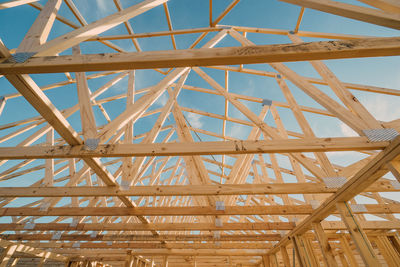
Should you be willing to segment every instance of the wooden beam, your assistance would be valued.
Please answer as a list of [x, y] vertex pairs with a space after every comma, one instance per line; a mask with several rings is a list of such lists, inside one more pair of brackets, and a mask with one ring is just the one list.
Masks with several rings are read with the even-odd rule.
[[39, 1], [40, 0], [11, 0], [6, 2], [0, 3], [0, 10], [3, 9], [5, 9], [15, 7], [22, 5]]
[[[86, 75], [84, 72], [75, 72], [76, 80], [76, 84], [78, 96], [80, 111], [80, 115], [83, 135], [86, 143], [87, 139], [95, 139], [97, 136], [97, 131], [96, 122], [93, 111], [91, 101], [91, 94], [90, 90], [88, 86]], [[72, 48], [74, 54], [79, 55], [81, 54], [79, 45], [77, 45]]]
[[[324, 184], [318, 183], [311, 183], [281, 183], [259, 184], [232, 184], [210, 185], [193, 185], [149, 186], [135, 186], [128, 189], [120, 189], [112, 187], [91, 187], [87, 186], [71, 187], [66, 186], [60, 187], [0, 187], [0, 195], [3, 197], [82, 197], [119, 196], [187, 196], [228, 195], [256, 195], [279, 194], [330, 194], [339, 191], [335, 188], [327, 188]], [[398, 192], [399, 190], [394, 188], [390, 180], [381, 180], [365, 189], [366, 192]]]
[[[192, 241], [237, 241], [279, 241], [281, 237], [280, 234], [237, 234], [221, 235], [217, 238], [212, 235], [206, 234], [193, 235], [187, 234], [165, 234], [157, 236], [152, 235], [126, 234], [98, 234], [94, 236], [87, 234], [62, 234], [59, 240], [64, 241], [79, 241], [77, 240], [86, 241], [138, 241]], [[29, 241], [46, 240], [53, 240], [53, 234], [30, 234], [4, 234], [0, 235], [0, 239], [11, 240], [25, 240]]]
[[314, 223], [312, 224], [314, 232], [317, 238], [321, 251], [323, 255], [324, 261], [327, 267], [337, 267], [338, 265], [335, 259], [332, 248], [329, 243], [325, 232], [320, 223]]
[[[149, 231], [153, 230], [162, 231], [183, 231], [190, 230], [207, 231], [249, 230], [255, 231], [260, 230], [290, 230], [294, 228], [295, 224], [291, 222], [264, 222], [260, 223], [225, 223], [220, 227], [215, 226], [215, 223], [152, 223], [148, 224], [136, 223], [80, 223], [75, 226], [72, 226], [68, 223], [36, 223], [32, 230], [43, 231], [53, 230], [56, 231]], [[0, 231], [17, 230], [24, 230], [25, 224], [19, 223], [0, 223]], [[333, 226], [337, 229], [345, 229], [344, 224], [339, 226]]]
[[[13, 207], [0, 209], [0, 216], [19, 216], [23, 215], [28, 216], [193, 216], [200, 215], [198, 216], [237, 215], [307, 215], [313, 213], [313, 208], [309, 205], [268, 205], [264, 206], [225, 206], [225, 210], [217, 210], [211, 206], [195, 206], [173, 207], [137, 207], [133, 208], [121, 207], [51, 207], [47, 210], [42, 210], [39, 208]], [[365, 204], [365, 211], [354, 211], [354, 213], [361, 214], [383, 214], [400, 213], [400, 204]]]
[[375, 9], [364, 7], [352, 5], [345, 3], [335, 1], [325, 0], [279, 0], [288, 3], [295, 4], [300, 6], [317, 10], [324, 12], [357, 20], [378, 25], [395, 29], [400, 29], [400, 16], [397, 14], [392, 14], [380, 11]]
[[[194, 216], [198, 215], [202, 216], [211, 215], [215, 216], [220, 215], [252, 215], [256, 214], [263, 215], [282, 215], [311, 214], [313, 210], [311, 205], [273, 205], [269, 206], [226, 206], [224, 210], [216, 210], [215, 207], [209, 206], [203, 206], [167, 207], [137, 207], [133, 208], [117, 207], [63, 207], [49, 208], [45, 211], [38, 208], [27, 208], [23, 207], [19, 208], [6, 208], [0, 209], [0, 215], [3, 216], [65, 216]], [[381, 212], [388, 209], [382, 209], [377, 211], [381, 213]], [[396, 205], [396, 210], [400, 208], [400, 204], [398, 208]]]
[[226, 65], [281, 62], [351, 58], [387, 56], [395, 56], [400, 54], [400, 37], [390, 37], [386, 38], [369, 38], [350, 40], [315, 42], [296, 44], [261, 45], [245, 47], [209, 48], [167, 51], [136, 52], [130, 53], [79, 55], [49, 57], [43, 56], [30, 58], [23, 63], [14, 63], [4, 60], [0, 63], [0, 74], [33, 73], [48, 73], [74, 71], [79, 72], [108, 70], [166, 68], [175, 67]]
[[64, 146], [50, 146], [20, 147], [16, 148], [12, 147], [0, 147], [0, 159], [27, 159], [50, 158], [80, 158], [103, 157], [131, 157], [154, 156], [185, 156], [202, 155], [225, 154], [243, 154], [266, 153], [283, 153], [306, 152], [344, 151], [379, 150], [386, 148], [389, 142], [371, 142], [365, 137], [346, 137], [342, 138], [329, 138], [283, 139], [248, 141], [227, 141], [205, 142], [175, 143], [128, 144], [113, 144], [99, 145], [95, 150], [88, 150], [84, 145]]
[[400, 14], [400, 4], [398, 1], [394, 0], [357, 0], [359, 1], [369, 5], [380, 9], [383, 11], [390, 13], [395, 13]]
[[339, 202], [336, 206], [340, 213], [342, 219], [345, 223], [356, 246], [360, 255], [364, 262], [366, 266], [381, 266], [377, 256], [374, 251], [371, 244], [358, 221], [355, 217], [349, 205], [345, 202]]

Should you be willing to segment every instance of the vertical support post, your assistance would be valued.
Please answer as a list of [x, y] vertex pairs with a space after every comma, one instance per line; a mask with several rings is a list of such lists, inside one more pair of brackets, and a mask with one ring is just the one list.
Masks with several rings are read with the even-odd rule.
[[311, 262], [311, 266], [315, 266], [315, 267], [319, 266], [319, 262], [315, 254], [315, 252], [312, 246], [312, 243], [310, 239], [306, 237], [303, 237], [303, 238], [305, 245], [306, 252], [308, 256], [309, 257]]
[[312, 226], [314, 230], [316, 236], [321, 249], [324, 260], [326, 266], [331, 267], [336, 267], [338, 266], [336, 261], [332, 252], [332, 249], [330, 245], [322, 227], [320, 223], [313, 223]]
[[339, 253], [339, 257], [342, 265], [344, 267], [349, 267], [349, 265], [344, 254], [345, 253]]
[[286, 247], [282, 246], [281, 245], [280, 250], [282, 256], [283, 262], [285, 267], [290, 267], [290, 261], [287, 251]]
[[164, 256], [163, 258], [162, 267], [168, 267], [168, 256]]
[[346, 202], [340, 202], [336, 204], [337, 209], [346, 225], [355, 244], [366, 266], [381, 266], [373, 249], [367, 237], [355, 216]]
[[296, 236], [293, 236], [292, 239], [293, 246], [295, 250], [296, 256], [297, 256], [300, 267], [305, 267], [307, 266], [306, 261], [302, 252], [300, 249], [299, 241]]
[[128, 251], [125, 262], [124, 267], [133, 267], [134, 256], [132, 255], [130, 251]]
[[45, 261], [48, 259], [44, 257], [43, 259], [42, 257], [37, 267], [43, 267], [45, 262]]
[[268, 255], [263, 255], [262, 258], [264, 267], [271, 267], [270, 258], [270, 256]]
[[[45, 162], [45, 169], [44, 186], [48, 187], [53, 186], [54, 172], [54, 159], [46, 159]], [[46, 144], [50, 146], [53, 146], [54, 144], [54, 130], [52, 127], [51, 129], [46, 135]]]
[[350, 264], [351, 267], [357, 267], [358, 265], [351, 248], [348, 242], [346, 237], [345, 236], [341, 238], [340, 241], [341, 244], [347, 259]]

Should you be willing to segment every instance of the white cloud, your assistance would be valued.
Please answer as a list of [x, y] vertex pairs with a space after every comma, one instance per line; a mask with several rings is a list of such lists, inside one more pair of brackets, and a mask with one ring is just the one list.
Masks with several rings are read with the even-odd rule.
[[156, 100], [155, 104], [160, 106], [164, 106], [167, 102], [169, 98], [168, 94], [165, 93], [163, 94]]
[[247, 131], [244, 125], [234, 124], [230, 127], [228, 136], [234, 137], [240, 139], [247, 139]]
[[[369, 95], [360, 97], [360, 101], [371, 114], [373, 116], [378, 120], [383, 121], [391, 121], [400, 118], [400, 108], [399, 101], [398, 97], [392, 96], [374, 94], [374, 96]], [[340, 124], [340, 129], [343, 135], [349, 137], [354, 136], [358, 136], [356, 132], [354, 131], [348, 126], [342, 122]]]
[[348, 137], [357, 136], [358, 136], [358, 134], [346, 124], [342, 122], [340, 124], [340, 129], [344, 136]]
[[389, 121], [394, 120], [400, 118], [400, 112], [399, 97], [394, 96], [380, 95], [375, 95], [372, 97], [364, 98], [360, 98], [360, 100], [364, 105], [376, 119], [383, 121]]
[[187, 113], [187, 116], [186, 116], [192, 127], [199, 128], [200, 128], [204, 125], [203, 124], [201, 121], [201, 116], [197, 114], [193, 113]]

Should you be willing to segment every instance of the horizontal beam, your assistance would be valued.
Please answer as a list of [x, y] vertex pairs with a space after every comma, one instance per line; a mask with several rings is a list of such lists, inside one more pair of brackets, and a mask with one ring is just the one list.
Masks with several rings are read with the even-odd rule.
[[263, 63], [334, 59], [389, 56], [395, 56], [400, 54], [400, 37], [390, 37], [388, 38], [369, 38], [349, 40], [315, 42], [296, 44], [283, 44], [240, 47], [214, 48], [162, 51], [104, 54], [32, 57], [23, 63], [14, 63], [5, 59], [0, 63], [0, 74], [48, 73], [67, 72], [78, 72], [112, 70], [145, 69], [202, 66], [229, 65]]
[[[161, 235], [157, 236], [151, 235], [138, 235], [122, 234], [118, 235], [106, 234], [99, 234], [95, 236], [86, 234], [62, 234], [58, 240], [63, 241], [278, 241], [282, 238], [280, 234], [265, 234], [249, 235], [245, 234], [225, 235], [221, 235], [217, 238], [212, 235], [183, 235]], [[54, 240], [54, 234], [4, 234], [0, 235], [0, 239], [11, 240], [27, 240], [31, 241], [46, 240]]]
[[141, 144], [113, 144], [99, 145], [95, 150], [88, 150], [85, 145], [65, 146], [43, 146], [21, 147], [0, 147], [0, 159], [15, 159], [80, 158], [105, 157], [131, 157], [154, 156], [183, 156], [202, 155], [225, 154], [245, 154], [270, 153], [320, 152], [339, 151], [382, 150], [390, 143], [388, 142], [371, 142], [365, 137], [346, 137], [342, 138], [314, 138], [300, 139], [278, 140], [238, 141], [194, 142], [196, 143], [163, 143]]
[[[194, 249], [135, 249], [130, 252], [130, 255], [155, 256], [159, 256], [163, 255], [170, 256], [228, 256], [258, 256], [266, 254], [267, 250], [263, 249], [248, 249], [250, 250], [242, 249], [204, 249], [200, 250]], [[117, 260], [126, 260], [126, 252], [122, 250], [115, 249], [109, 252], [104, 249], [100, 250], [86, 249], [54, 249], [54, 251], [66, 254], [71, 255], [71, 260], [74, 260], [73, 255], [79, 256], [77, 255], [83, 254], [86, 259], [91, 259], [90, 254], [94, 255], [93, 260], [102, 261], [106, 261], [114, 259]], [[122, 256], [124, 258], [119, 258]]]
[[[76, 187], [0, 187], [0, 195], [3, 197], [76, 197], [123, 196], [196, 196], [219, 195], [255, 195], [278, 194], [316, 194], [333, 193], [338, 190], [335, 188], [329, 188], [321, 183], [270, 183], [268, 184], [232, 184], [210, 185], [198, 185], [194, 186], [190, 185], [154, 186], [136, 186], [126, 190], [120, 188], [110, 187], [90, 187], [86, 186]], [[394, 187], [390, 180], [382, 180], [367, 188], [365, 192], [393, 192], [400, 191]]]
[[[231, 243], [233, 242], [216, 244], [212, 243], [150, 243], [128, 242], [115, 242], [111, 244], [104, 242], [86, 242], [80, 244], [80, 249], [86, 249], [84, 248], [95, 249], [111, 249], [115, 248], [124, 249], [185, 249], [202, 249], [200, 250], [209, 249], [266, 249], [271, 248], [272, 245], [269, 243], [238, 243], [240, 242]], [[43, 249], [46, 248], [74, 248], [72, 241], [67, 243], [41, 243], [36, 246]]]
[[[81, 223], [74, 226], [68, 223], [37, 223], [34, 225], [32, 230], [39, 231], [149, 231], [153, 230], [164, 231], [182, 231], [195, 230], [199, 231], [224, 230], [292, 230], [296, 224], [292, 222], [264, 222], [262, 223], [225, 223], [220, 227], [215, 226], [215, 224], [211, 223], [152, 223], [148, 224], [134, 223]], [[17, 223], [0, 223], [0, 231], [8, 231], [12, 230], [17, 231], [24, 230], [25, 224]]]
[[[211, 223], [152, 223], [148, 224], [134, 223], [81, 223], [74, 226], [67, 223], [36, 223], [33, 227], [32, 231], [155, 231], [188, 231], [192, 230], [197, 231], [219, 231], [233, 231], [237, 230], [243, 231], [278, 230], [292, 230], [295, 226], [295, 222], [274, 222], [248, 223], [224, 223], [220, 228]], [[400, 229], [400, 222], [396, 221], [361, 221], [360, 224], [364, 230], [381, 230]], [[0, 231], [26, 231], [24, 223], [0, 223]], [[346, 225], [341, 221], [323, 221], [322, 225], [325, 230], [347, 230]], [[178, 239], [174, 239], [169, 235], [162, 235], [158, 236], [153, 236], [153, 237], [167, 240], [172, 239], [178, 241], [185, 241]], [[139, 242], [143, 238], [147, 240], [147, 235], [135, 235]], [[224, 236], [225, 235], [221, 234], [221, 241]], [[263, 238], [261, 234], [256, 236]], [[156, 240], [148, 239], [148, 241], [154, 241]]]
[[[47, 211], [40, 208], [27, 208], [23, 207], [17, 208], [4, 208], [0, 209], [0, 216], [207, 216], [211, 215], [215, 216], [228, 215], [296, 215], [312, 214], [313, 210], [312, 205], [269, 205], [265, 206], [225, 206], [223, 210], [218, 210], [214, 207], [205, 206], [169, 207], [137, 207], [133, 208], [121, 207], [66, 207], [49, 208]], [[400, 213], [400, 204], [365, 204], [365, 211], [358, 210], [352, 211], [356, 213], [381, 214]]]
[[253, 215], [257, 214], [262, 215], [266, 215], [311, 214], [313, 210], [311, 205], [275, 205], [271, 206], [226, 206], [224, 210], [218, 210], [214, 207], [208, 206], [176, 207], [137, 207], [133, 208], [117, 207], [72, 207], [48, 208], [48, 210], [44, 210], [40, 208], [27, 208], [23, 207], [19, 208], [4, 208], [0, 209], [0, 216], [193, 216], [226, 215]]

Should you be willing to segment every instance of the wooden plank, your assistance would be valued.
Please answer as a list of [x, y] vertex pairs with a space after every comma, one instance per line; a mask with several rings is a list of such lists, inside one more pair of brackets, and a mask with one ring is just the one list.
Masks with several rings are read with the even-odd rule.
[[[241, 184], [201, 185], [191, 186], [193, 185], [177, 185], [165, 186], [161, 185], [147, 186], [137, 186], [127, 189], [120, 189], [111, 187], [97, 186], [93, 187], [87, 186], [72, 187], [68, 186], [42, 188], [44, 187], [0, 187], [0, 195], [3, 197], [42, 197], [80, 197], [121, 196], [201, 196], [214, 195], [218, 196], [229, 195], [263, 195], [286, 194], [330, 194], [339, 191], [335, 188], [327, 188], [324, 184], [305, 182], [303, 183], [274, 183], [252, 184]], [[399, 190], [394, 188], [390, 180], [381, 180], [373, 185], [365, 189], [365, 192], [398, 192]]]
[[370, 8], [352, 5], [345, 3], [335, 1], [325, 0], [279, 0], [288, 3], [295, 4], [300, 6], [317, 10], [324, 12], [357, 20], [378, 25], [395, 29], [400, 29], [400, 16], [397, 14], [391, 14], [374, 9]]
[[145, 69], [179, 67], [202, 66], [226, 65], [264, 63], [331, 59], [388, 56], [395, 56], [400, 54], [400, 37], [389, 37], [385, 38], [369, 38], [350, 40], [315, 42], [296, 44], [263, 45], [244, 47], [234, 47], [205, 49], [207, 48], [169, 51], [135, 52], [129, 53], [107, 54], [77, 55], [51, 57], [41, 56], [33, 57], [22, 63], [12, 63], [2, 60], [0, 66], [0, 74], [33, 73], [48, 73], [74, 71], [79, 72], [109, 70]]
[[324, 261], [327, 267], [337, 267], [338, 265], [333, 254], [333, 252], [332, 248], [329, 243], [323, 228], [322, 227], [320, 223], [314, 223], [312, 224], [314, 232], [316, 236], [323, 255]]
[[366, 266], [381, 266], [381, 265], [369, 241], [360, 224], [353, 214], [353, 213], [349, 206], [346, 202], [338, 202], [336, 206], [341, 215], [342, 220], [344, 221], [357, 248]]
[[[146, 234], [148, 235], [134, 234], [136, 235], [126, 234], [97, 234], [95, 237], [87, 234], [62, 234], [59, 240], [66, 241], [75, 241], [79, 240], [84, 241], [156, 241], [280, 241], [280, 234], [236, 234], [222, 235], [218, 238], [208, 234], [198, 234], [200, 235], [192, 234], [165, 234], [157, 236]], [[30, 234], [4, 234], [0, 235], [0, 238], [6, 240], [26, 240], [30, 241], [45, 240], [52, 240], [53, 234]]]
[[39, 1], [40, 0], [11, 0], [6, 2], [0, 3], [0, 9], [5, 9], [15, 7], [22, 5]]
[[[224, 223], [222, 227], [215, 226], [215, 223], [152, 223], [148, 224], [136, 223], [80, 223], [75, 226], [72, 226], [68, 223], [36, 223], [33, 230], [44, 231], [50, 230], [59, 231], [134, 231], [149, 231], [153, 230], [162, 231], [182, 231], [191, 230], [208, 231], [215, 230], [213, 231], [236, 230], [251, 230], [255, 231], [260, 230], [290, 230], [294, 228], [295, 224], [291, 222], [272, 222], [252, 223], [246, 222], [248, 223]], [[24, 230], [25, 223], [0, 223], [0, 230], [4, 231], [9, 230]], [[344, 225], [334, 228], [337, 229], [345, 229]]]
[[[92, 107], [91, 99], [90, 95], [91, 95], [87, 82], [86, 74], [83, 72], [76, 72], [75, 74], [76, 78], [76, 82], [80, 111], [82, 130], [85, 141], [89, 139], [95, 139], [97, 136], [97, 130], [96, 123]], [[77, 55], [81, 53], [79, 45], [73, 47], [73, 53]]]
[[0, 216], [19, 216], [23, 215], [28, 216], [194, 216], [198, 215], [203, 216], [210, 215], [214, 216], [221, 215], [252, 215], [256, 214], [263, 215], [282, 215], [311, 214], [313, 210], [311, 205], [270, 205], [268, 206], [226, 206], [224, 210], [216, 210], [215, 207], [209, 206], [196, 206], [174, 207], [137, 207], [133, 208], [119, 207], [61, 207], [51, 207], [45, 211], [38, 208], [27, 208], [23, 207], [17, 208], [4, 208], [0, 209]]
[[398, 1], [394, 0], [357, 0], [371, 6], [373, 6], [389, 13], [395, 13], [400, 14], [400, 4]]
[[[18, 216], [22, 215], [31, 216], [193, 216], [200, 215], [198, 216], [237, 215], [310, 215], [313, 211], [312, 205], [268, 205], [264, 206], [225, 206], [225, 210], [217, 210], [212, 206], [194, 206], [172, 207], [135, 207], [133, 208], [127, 207], [52, 207], [44, 211], [39, 208], [13, 207], [0, 209], [0, 216]], [[366, 211], [356, 211], [355, 214], [365, 214], [400, 213], [400, 204], [365, 204]], [[335, 211], [333, 214], [337, 214]]]
[[388, 142], [371, 142], [365, 137], [345, 137], [341, 138], [321, 138], [291, 139], [287, 140], [283, 139], [250, 141], [225, 141], [207, 142], [173, 143], [130, 144], [113, 144], [99, 145], [95, 150], [89, 150], [83, 145], [64, 146], [22, 147], [0, 147], [0, 159], [27, 159], [50, 158], [79, 158], [102, 157], [131, 157], [154, 156], [183, 156], [202, 155], [225, 154], [244, 154], [267, 153], [284, 153], [307, 152], [346, 151], [377, 150], [381, 150], [387, 147]]

